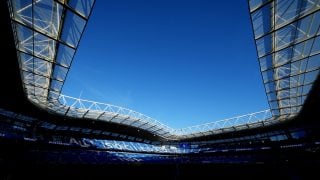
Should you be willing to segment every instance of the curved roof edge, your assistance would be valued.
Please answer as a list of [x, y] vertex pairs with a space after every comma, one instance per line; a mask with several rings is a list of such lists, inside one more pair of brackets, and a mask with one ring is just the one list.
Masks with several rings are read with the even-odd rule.
[[132, 126], [137, 128], [142, 129], [167, 139], [176, 140], [184, 139], [227, 132], [263, 126], [272, 123], [274, 123], [279, 120], [272, 118], [270, 110], [266, 110], [248, 114], [234, 117], [212, 122], [179, 129], [174, 129], [144, 114], [125, 108], [109, 104], [76, 98], [60, 94], [59, 100], [48, 104], [46, 108], [55, 113], [70, 117], [87, 119], [98, 120], [108, 122], [116, 123], [128, 126]]

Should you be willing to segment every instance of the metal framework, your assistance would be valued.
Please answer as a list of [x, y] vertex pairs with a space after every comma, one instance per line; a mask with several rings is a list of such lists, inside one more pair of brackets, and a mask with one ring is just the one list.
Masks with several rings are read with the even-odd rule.
[[149, 132], [169, 140], [185, 139], [269, 125], [294, 116], [298, 113], [315, 79], [319, 75], [320, 59], [320, 46], [319, 27], [320, 21], [319, 0], [249, 0], [250, 12], [261, 70], [271, 110], [267, 110], [227, 119], [181, 129], [173, 129], [154, 119], [138, 112], [109, 104], [75, 98], [61, 94], [61, 90], [69, 70], [83, 32], [96, 0], [7, 0], [10, 11], [20, 67], [21, 77], [26, 95], [30, 101], [38, 106], [54, 113], [70, 117], [98, 120], [132, 126]]
[[12, 20], [12, 26], [14, 31], [17, 51], [20, 67], [21, 77], [26, 95], [30, 101], [44, 108], [48, 106], [50, 102], [58, 99], [67, 74], [71, 66], [72, 60], [94, 4], [94, 0], [7, 0], [10, 11]]
[[254, 34], [261, 71], [266, 92], [271, 110], [273, 116], [294, 116], [298, 114], [315, 80], [319, 76], [320, 60], [320, 33], [319, 29], [320, 21], [320, 0], [249, 0], [250, 11]]
[[150, 117], [135, 111], [114, 105], [76, 98], [60, 94], [59, 101], [56, 105], [50, 108], [53, 111], [62, 115], [72, 117], [79, 118], [92, 119], [116, 123], [140, 128], [162, 137], [169, 139], [183, 139], [221, 133], [231, 131], [263, 126], [268, 124], [277, 122], [279, 120], [271, 118], [270, 110], [266, 110], [236, 117], [199, 125], [180, 129], [174, 129]]

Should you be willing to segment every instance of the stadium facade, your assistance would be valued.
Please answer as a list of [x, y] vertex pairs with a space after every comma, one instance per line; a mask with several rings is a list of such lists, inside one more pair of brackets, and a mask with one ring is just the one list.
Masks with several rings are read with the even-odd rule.
[[1, 2], [1, 26], [5, 30], [1, 35], [1, 48], [8, 59], [1, 68], [0, 76], [4, 86], [1, 90], [0, 123], [1, 165], [25, 163], [37, 166], [45, 164], [55, 165], [82, 164], [99, 166], [119, 164], [166, 164], [176, 166], [187, 164], [286, 164], [289, 162], [295, 164], [319, 165], [320, 134], [319, 133], [318, 110], [320, 106], [319, 84], [320, 54], [320, 0], [248, 0], [249, 10], [261, 73], [270, 109], [245, 115], [181, 129], [174, 129], [150, 117], [138, 112], [109, 104], [80, 99], [61, 94], [62, 88], [95, 3], [94, 0], [7, 0]]

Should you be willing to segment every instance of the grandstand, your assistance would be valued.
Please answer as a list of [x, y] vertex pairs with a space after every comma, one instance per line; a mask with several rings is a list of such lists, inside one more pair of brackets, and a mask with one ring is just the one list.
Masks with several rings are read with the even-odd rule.
[[237, 177], [242, 176], [258, 178], [268, 171], [265, 177], [303, 178], [315, 174], [314, 169], [320, 166], [320, 135], [319, 131], [320, 83], [319, 73], [320, 65], [320, 0], [248, 0], [249, 10], [261, 73], [270, 109], [200, 125], [178, 129], [174, 129], [144, 114], [125, 108], [109, 104], [76, 98], [61, 94], [61, 91], [86, 25], [94, 8], [95, 0], [2, 0], [0, 6], [2, 30], [0, 34], [1, 49], [4, 58], [0, 72], [1, 81], [3, 85], [0, 89], [0, 157], [1, 177], [5, 179], [20, 179], [24, 177], [39, 178], [57, 178], [63, 176], [74, 178], [83, 178], [119, 176], [142, 176], [170, 178], [175, 179], [179, 178], [208, 176], [215, 177]]

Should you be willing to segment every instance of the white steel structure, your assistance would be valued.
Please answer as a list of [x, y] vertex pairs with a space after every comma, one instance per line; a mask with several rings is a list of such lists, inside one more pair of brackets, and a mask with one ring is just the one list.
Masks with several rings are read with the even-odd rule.
[[95, 0], [8, 0], [16, 43], [16, 47], [20, 66], [21, 77], [26, 95], [30, 101], [41, 108], [51, 112], [70, 117], [97, 120], [121, 124], [142, 129], [168, 140], [178, 140], [258, 127], [273, 124], [297, 115], [314, 81], [319, 74], [320, 60], [320, 48], [319, 27], [320, 21], [319, 0], [249, 0], [250, 11], [262, 74], [271, 109], [236, 117], [213, 122], [181, 129], [173, 129], [154, 119], [135, 111], [113, 105], [75, 98], [61, 94], [61, 90], [72, 62], [74, 55], [91, 12]]
[[262, 111], [236, 117], [199, 125], [180, 129], [174, 129], [150, 117], [135, 111], [121, 107], [116, 106], [109, 104], [96, 102], [72, 97], [61, 94], [55, 108], [50, 108], [55, 112], [62, 113], [60, 114], [78, 118], [93, 119], [121, 124], [135, 127], [140, 129], [140, 128], [167, 139], [182, 139], [214, 134], [236, 130], [238, 130], [267, 125], [277, 122], [277, 119], [271, 118], [270, 110]]

